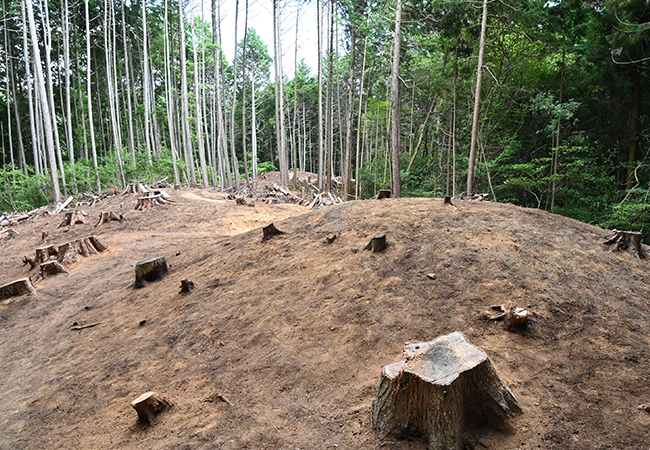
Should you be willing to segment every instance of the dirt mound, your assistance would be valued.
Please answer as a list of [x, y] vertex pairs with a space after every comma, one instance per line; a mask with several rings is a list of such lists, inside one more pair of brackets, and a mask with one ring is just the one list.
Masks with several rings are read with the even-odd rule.
[[[512, 429], [504, 432], [485, 431], [478, 436], [477, 448], [506, 449], [645, 448], [650, 415], [635, 408], [650, 401], [648, 334], [650, 263], [625, 253], [609, 253], [602, 244], [609, 232], [562, 217], [503, 204], [460, 202], [451, 207], [436, 199], [393, 199], [349, 203], [284, 219], [305, 209], [294, 205], [258, 205], [254, 208], [238, 207], [220, 194], [190, 189], [175, 196], [178, 203], [144, 212], [129, 212], [124, 223], [113, 222], [96, 228], [109, 250], [73, 265], [69, 273], [39, 281], [36, 295], [0, 303], [0, 448], [304, 449], [331, 448], [424, 449], [420, 441], [390, 441], [371, 432], [369, 417], [382, 366], [399, 359], [404, 341], [424, 341], [457, 330], [489, 355], [499, 373], [518, 398], [524, 412], [512, 421]], [[20, 266], [20, 258], [39, 244], [45, 219], [19, 227], [20, 235], [3, 244], [2, 281], [23, 277], [28, 269]], [[150, 389], [161, 393], [174, 403], [151, 428], [138, 425], [129, 402]], [[507, 333], [500, 323], [484, 321], [482, 313], [494, 304], [523, 306], [532, 313], [532, 325], [523, 333]], [[161, 254], [168, 258], [170, 274], [140, 290], [123, 289], [133, 277], [132, 263]], [[362, 250], [371, 237], [385, 231], [390, 247], [378, 254]], [[47, 239], [64, 241], [89, 232], [81, 226], [52, 232]], [[284, 234], [263, 242], [260, 226], [273, 222]], [[190, 294], [178, 294], [181, 278], [194, 280], [196, 287]], [[79, 331], [70, 330], [72, 323], [101, 325]], [[334, 233], [338, 237], [329, 245], [325, 238]]]

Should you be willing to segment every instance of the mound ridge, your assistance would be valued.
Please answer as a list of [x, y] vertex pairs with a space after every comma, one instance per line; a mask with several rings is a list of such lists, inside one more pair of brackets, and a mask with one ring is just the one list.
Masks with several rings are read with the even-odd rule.
[[[165, 222], [157, 224], [156, 213], [130, 214], [125, 224], [107, 224], [101, 237], [111, 249], [74, 266], [71, 274], [41, 281], [36, 295], [0, 305], [0, 392], [0, 448], [226, 448], [230, 449], [313, 448], [426, 448], [420, 441], [390, 441], [372, 433], [369, 420], [382, 366], [399, 359], [404, 341], [424, 341], [457, 330], [488, 354], [497, 370], [518, 398], [525, 413], [512, 420], [512, 430], [499, 433], [488, 430], [478, 437], [480, 445], [491, 449], [644, 448], [650, 416], [635, 406], [650, 401], [648, 336], [650, 263], [606, 250], [602, 244], [609, 232], [567, 218], [504, 204], [460, 202], [450, 207], [438, 199], [392, 199], [349, 203], [310, 213], [267, 205], [238, 209], [216, 196], [212, 204], [187, 195], [165, 211]], [[175, 404], [150, 429], [138, 425], [128, 403], [146, 390], [160, 391]], [[483, 320], [481, 314], [493, 304], [520, 305], [534, 314], [530, 329], [518, 334], [505, 332], [500, 324]], [[171, 267], [167, 278], [138, 290], [122, 289], [129, 281], [135, 260], [165, 254]], [[228, 228], [234, 215], [257, 215], [286, 233], [262, 243], [261, 224], [249, 223], [251, 230], [238, 234]], [[379, 255], [362, 250], [371, 237], [385, 231], [390, 247]], [[13, 254], [3, 260], [2, 268], [17, 276], [18, 255], [30, 242], [3, 248]], [[197, 288], [186, 296], [177, 293], [182, 277], [195, 281]], [[68, 330], [73, 321], [102, 324], [77, 333]], [[337, 239], [328, 246], [325, 237], [337, 233]], [[196, 189], [191, 196], [207, 196]]]

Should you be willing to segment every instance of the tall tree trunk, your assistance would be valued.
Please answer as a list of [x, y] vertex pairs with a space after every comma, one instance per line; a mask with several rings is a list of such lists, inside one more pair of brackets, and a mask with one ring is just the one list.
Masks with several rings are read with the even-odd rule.
[[70, 26], [68, 0], [64, 0], [63, 5], [63, 11], [64, 15], [63, 20], [64, 54], [65, 88], [66, 94], [65, 96], [67, 121], [66, 126], [66, 139], [69, 159], [71, 167], [73, 187], [73, 192], [77, 193], [78, 189], [77, 184], [75, 169], [74, 140], [72, 125], [71, 89], [70, 72], [71, 74], [70, 59], [70, 41], [69, 30]]
[[109, 20], [113, 19], [112, 14], [109, 17], [109, 2], [106, 0], [104, 2], [104, 24], [103, 29], [104, 33], [105, 55], [107, 82], [109, 105], [109, 109], [114, 149], [121, 176], [122, 186], [126, 186], [126, 182], [120, 153], [121, 143], [121, 134], [118, 123], [118, 115], [116, 101], [117, 101], [116, 86], [114, 82], [113, 63], [114, 54], [113, 56], [112, 40], [108, 33], [113, 28], [109, 26]]
[[331, 186], [333, 166], [333, 81], [333, 68], [334, 46], [334, 0], [330, 0], [329, 27], [328, 62], [328, 72], [326, 98], [326, 138], [326, 177], [325, 188], [327, 192], [331, 192]]
[[252, 100], [251, 111], [252, 115], [251, 120], [251, 133], [252, 155], [252, 176], [254, 180], [257, 176], [258, 169], [257, 164], [257, 128], [256, 113], [255, 90], [255, 78], [254, 75], [251, 79], [251, 96]]
[[87, 58], [86, 62], [87, 94], [88, 118], [89, 122], [89, 130], [94, 172], [95, 172], [96, 184], [98, 192], [101, 191], [101, 185], [98, 168], [97, 159], [96, 142], [94, 130], [94, 122], [92, 105], [91, 88], [92, 81], [91, 78], [91, 62], [90, 39], [89, 0], [85, 0], [86, 35], [86, 50]]
[[186, 175], [192, 184], [196, 183], [196, 177], [193, 159], [193, 151], [191, 143], [191, 135], [189, 123], [189, 110], [187, 76], [187, 69], [185, 35], [185, 24], [183, 6], [182, 0], [179, 4], [179, 21], [180, 45], [181, 67], [181, 93], [182, 115], [182, 138], [184, 151], [184, 155], [186, 167]]
[[242, 84], [241, 82], [242, 90], [242, 153], [246, 183], [250, 182], [249, 181], [247, 154], [247, 139], [246, 116], [246, 62], [247, 31], [248, 21], [249, 1], [245, 0], [245, 11], [244, 34], [242, 56]]
[[[628, 154], [628, 158], [626, 184], [625, 189], [628, 190], [633, 188], [635, 179], [635, 165], [637, 145], [637, 132], [639, 111], [641, 76], [636, 70], [633, 74], [633, 106], [630, 115], [629, 125]], [[559, 129], [558, 131], [558, 140], [559, 138]]]
[[293, 184], [297, 183], [298, 158], [297, 155], [299, 151], [299, 144], [297, 140], [299, 133], [298, 129], [299, 125], [297, 105], [298, 95], [297, 81], [298, 65], [298, 34], [299, 28], [300, 4], [298, 1], [296, 13], [295, 34], [294, 57], [294, 93], [293, 130], [293, 137], [292, 141], [293, 151], [292, 155], [293, 157]]
[[236, 148], [235, 144], [236, 140], [235, 123], [236, 101], [237, 70], [238, 68], [237, 60], [238, 46], [237, 38], [238, 18], [238, 10], [239, 0], [235, 0], [234, 42], [235, 42], [234, 46], [233, 73], [233, 88], [230, 121], [230, 141], [231, 159], [233, 175], [234, 175], [235, 189], [239, 189], [239, 173], [238, 160], [236, 154]]
[[281, 40], [280, 31], [280, 21], [279, 0], [273, 0], [274, 10], [274, 40], [275, 72], [276, 94], [276, 127], [278, 150], [278, 156], [280, 169], [281, 181], [285, 186], [288, 182], [288, 164], [286, 148], [286, 139], [284, 109], [284, 100], [282, 58]]
[[28, 26], [25, 11], [25, 2], [21, 0], [21, 12], [23, 24], [23, 56], [27, 82], [28, 102], [29, 108], [30, 128], [31, 134], [32, 152], [34, 160], [35, 173], [38, 175], [42, 175], [41, 162], [39, 155], [37, 131], [35, 117], [35, 111], [33, 95], [33, 82], [31, 70], [31, 61], [29, 57], [29, 49], [27, 32]]
[[353, 118], [353, 113], [352, 115], [354, 96], [354, 70], [357, 41], [356, 25], [352, 24], [352, 29], [350, 33], [351, 50], [350, 53], [350, 64], [348, 80], [348, 95], [346, 113], [346, 133], [345, 146], [342, 165], [342, 172], [341, 172], [343, 184], [342, 189], [342, 197], [344, 201], [347, 201], [350, 190], [350, 179], [352, 175], [352, 166], [351, 162], [352, 154], [352, 140]]
[[149, 166], [153, 166], [152, 157], [151, 122], [152, 113], [151, 108], [152, 104], [149, 97], [151, 92], [150, 88], [149, 67], [148, 44], [147, 16], [146, 11], [146, 0], [142, 0], [142, 26], [143, 40], [142, 44], [143, 52], [143, 70], [142, 68], [143, 87], [144, 119], [143, 117], [145, 146], [147, 154], [147, 162]]
[[[553, 174], [551, 198], [550, 211], [552, 212], [555, 207], [556, 181], [557, 173], [560, 142], [561, 122], [561, 118], [558, 116], [557, 122], [555, 147], [553, 163]], [[559, 104], [562, 105], [563, 101], [563, 94], [565, 71], [565, 53], [564, 49], [562, 53], [561, 72], [560, 85]], [[638, 89], [634, 97], [638, 112]], [[630, 182], [630, 174], [628, 171], [628, 182]]]
[[318, 99], [318, 127], [317, 131], [318, 139], [318, 188], [322, 190], [324, 185], [324, 159], [323, 136], [322, 96], [322, 0], [316, 0], [317, 6], [317, 32], [318, 36], [317, 41], [317, 56], [318, 60], [317, 69]]
[[194, 25], [195, 21], [193, 19], [192, 24], [192, 36], [194, 67], [194, 86], [195, 106], [196, 124], [197, 144], [198, 148], [200, 169], [204, 188], [207, 188], [209, 185], [207, 173], [205, 153], [202, 125], [202, 121], [201, 90], [199, 82], [199, 74], [198, 47], [195, 27]]
[[401, 108], [399, 79], [400, 57], [400, 50], [401, 40], [402, 0], [397, 0], [395, 23], [395, 33], [393, 51], [393, 57], [391, 77], [392, 123], [391, 132], [392, 154], [392, 175], [393, 193], [394, 197], [401, 197], [400, 159], [400, 141], [401, 135], [400, 130]]
[[[12, 128], [12, 123], [10, 111], [11, 111], [11, 103], [10, 84], [7, 79], [6, 86], [6, 101], [7, 123], [8, 129], [7, 131], [9, 143], [9, 148], [11, 169], [15, 171], [15, 164], [13, 147]], [[4, 29], [4, 41], [5, 45], [4, 49], [5, 57], [5, 70], [12, 64], [11, 59], [11, 52], [8, 39], [8, 24], [5, 24]], [[3, 0], [3, 12], [7, 14], [6, 0]], [[4, 144], [3, 146], [3, 159], [4, 157]], [[12, 78], [12, 74], [8, 76]], [[15, 97], [13, 102], [16, 102]], [[3, 160], [3, 166], [5, 163]]]
[[128, 50], [126, 29], [125, 8], [125, 3], [122, 3], [121, 13], [122, 17], [122, 32], [125, 64], [126, 88], [128, 123], [129, 146], [132, 162], [132, 167], [135, 168], [136, 166], [135, 141], [134, 136], [134, 126], [131, 89], [131, 58]]
[[359, 200], [359, 184], [361, 152], [361, 122], [362, 116], [363, 96], [364, 82], [365, 78], [366, 56], [368, 37], [366, 36], [364, 43], [363, 55], [359, 93], [358, 115], [357, 122], [356, 158], [355, 161], [355, 199]]
[[61, 196], [55, 151], [54, 136], [52, 128], [52, 117], [50, 111], [45, 83], [44, 79], [39, 47], [38, 45], [39, 39], [36, 30], [34, 15], [31, 1], [25, 0], [28, 20], [34, 57], [36, 82], [39, 93], [39, 99], [43, 116], [43, 124], [51, 177], [53, 196], [54, 201], [61, 201]]
[[[168, 11], [169, 9], [168, 0], [165, 0], [164, 5], [164, 43], [165, 85], [166, 107], [169, 135], [169, 143], [173, 166], [175, 185], [180, 186], [180, 180], [177, 161], [177, 154], [176, 141], [174, 135], [176, 121], [173, 112], [173, 103], [170, 80], [170, 72], [171, 60], [170, 53], [169, 30]], [[129, 111], [130, 109], [130, 99], [129, 101]]]
[[487, 0], [483, 0], [482, 19], [480, 36], [479, 51], [475, 97], [470, 150], [468, 167], [467, 188], [467, 195], [472, 195], [474, 191], [474, 172], [476, 156], [476, 149], [478, 134], [478, 125], [480, 113], [481, 93], [484, 56], [488, 9], [487, 6]]
[[220, 22], [221, 18], [220, 11], [220, 6], [216, 0], [212, 0], [212, 14], [213, 42], [215, 49], [215, 90], [217, 131], [218, 135], [217, 146], [218, 161], [219, 167], [220, 184], [222, 191], [226, 182], [228, 186], [232, 186], [232, 179], [227, 148], [227, 140], [225, 122], [222, 107], [221, 84], [221, 55]]

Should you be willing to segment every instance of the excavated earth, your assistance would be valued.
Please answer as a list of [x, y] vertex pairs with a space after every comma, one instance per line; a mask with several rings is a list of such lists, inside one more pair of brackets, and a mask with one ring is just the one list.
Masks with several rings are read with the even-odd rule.
[[[602, 244], [610, 232], [556, 215], [506, 204], [461, 202], [448, 206], [439, 199], [395, 199], [352, 202], [313, 212], [295, 205], [238, 206], [223, 194], [207, 190], [187, 189], [171, 192], [176, 203], [134, 212], [134, 196], [116, 196], [86, 209], [89, 223], [57, 229], [62, 215], [43, 217], [15, 226], [20, 235], [0, 243], [0, 285], [36, 273], [20, 262], [42, 244], [59, 244], [94, 234], [110, 249], [78, 261], [63, 274], [35, 282], [37, 294], [0, 301], [0, 449], [10, 449], [426, 449], [420, 439], [399, 440], [374, 433], [369, 415], [383, 366], [400, 359], [404, 342], [427, 341], [456, 330], [489, 355], [498, 373], [516, 395], [524, 411], [500, 430], [473, 430], [472, 447], [500, 450], [531, 449], [647, 449], [650, 415], [636, 406], [650, 402], [650, 262], [626, 253], [612, 253]], [[159, 392], [174, 404], [150, 426], [140, 425], [129, 402], [150, 389]], [[531, 325], [523, 332], [505, 332], [502, 323], [483, 319], [484, 311], [497, 304], [525, 307], [531, 314]], [[167, 276], [140, 289], [129, 288], [137, 261], [164, 255], [171, 268]], [[390, 247], [377, 255], [363, 249], [371, 237], [385, 231]], [[92, 227], [101, 210], [125, 213], [126, 220]], [[284, 234], [263, 242], [261, 227], [273, 222]], [[180, 279], [190, 278], [197, 286], [190, 294], [179, 294]], [[71, 330], [74, 325], [100, 324], [83, 330]], [[334, 234], [337, 240], [327, 245], [326, 236]]]

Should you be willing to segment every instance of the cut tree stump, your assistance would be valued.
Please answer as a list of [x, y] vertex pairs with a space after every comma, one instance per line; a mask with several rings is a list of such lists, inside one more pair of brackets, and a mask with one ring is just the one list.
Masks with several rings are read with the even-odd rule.
[[392, 193], [391, 192], [390, 190], [379, 190], [377, 195], [377, 199], [379, 200], [383, 199], [390, 198]]
[[57, 228], [60, 228], [66, 226], [73, 226], [79, 223], [85, 223], [84, 213], [80, 210], [74, 210], [65, 213], [64, 219], [61, 223]]
[[608, 246], [612, 246], [611, 251], [623, 251], [628, 250], [634, 255], [643, 260], [646, 256], [641, 244], [642, 236], [640, 232], [625, 231], [613, 230], [614, 234], [611, 238], [603, 243]]
[[58, 255], [57, 249], [53, 245], [49, 245], [44, 247], [40, 247], [35, 250], [35, 262], [39, 264], [46, 262], [53, 258], [55, 259]]
[[45, 278], [48, 276], [52, 276], [61, 273], [70, 273], [57, 261], [50, 261], [40, 264], [40, 277]]
[[110, 211], [104, 211], [100, 213], [100, 215], [99, 219], [95, 227], [96, 227], [102, 224], [112, 221], [117, 221], [122, 222], [124, 218], [122, 214], [116, 215], [114, 212]]
[[384, 232], [373, 237], [363, 250], [370, 250], [374, 253], [382, 252], [388, 245], [386, 241], [386, 235]]
[[506, 330], [511, 331], [518, 329], [524, 329], [528, 324], [528, 311], [524, 309], [519, 307], [515, 307], [507, 311], [503, 319], [504, 321], [504, 326]]
[[450, 196], [445, 196], [443, 200], [443, 204], [453, 205], [452, 204], [452, 200]]
[[28, 278], [24, 278], [22, 279], [16, 280], [7, 284], [0, 286], [0, 300], [4, 300], [4, 299], [17, 296], [28, 295], [34, 294], [36, 291], [30, 279]]
[[126, 188], [122, 194], [122, 195], [133, 194], [144, 194], [150, 191], [145, 186], [143, 183], [130, 183]]
[[143, 210], [149, 208], [153, 208], [154, 206], [166, 204], [173, 201], [170, 195], [162, 190], [157, 191], [149, 191], [144, 194], [144, 196], [138, 197], [135, 208], [137, 210]]
[[430, 342], [415, 344], [405, 343], [403, 361], [384, 366], [377, 396], [373, 403], [372, 412], [373, 425], [381, 433], [399, 438], [422, 436], [428, 440], [428, 450], [463, 450], [463, 433], [469, 429], [486, 425], [496, 426], [512, 414], [521, 410], [515, 397], [504, 382], [499, 378], [488, 357], [484, 352], [468, 343], [462, 333], [455, 332]]
[[135, 267], [135, 277], [134, 288], [140, 288], [145, 286], [147, 282], [151, 282], [159, 280], [168, 272], [168, 267], [165, 256], [161, 257], [158, 257], [138, 262]]
[[142, 423], [153, 425], [154, 421], [154, 417], [167, 408], [171, 406], [171, 403], [166, 399], [162, 397], [156, 392], [146, 392], [130, 403], [131, 405], [136, 411], [139, 419]]
[[35, 260], [35, 259], [28, 256], [24, 256], [22, 260], [23, 261], [23, 265], [25, 265], [29, 264], [30, 266], [30, 270], [37, 266], [38, 264]]
[[277, 229], [273, 223], [271, 223], [271, 224], [265, 227], [263, 227], [263, 241], [269, 240], [272, 236], [278, 235], [285, 234], [285, 233]]
[[78, 255], [87, 256], [101, 252], [109, 248], [98, 240], [97, 236], [90, 236], [85, 238], [81, 238], [58, 246], [50, 245], [43, 247], [36, 248], [34, 258], [27, 256], [23, 257], [23, 264], [30, 264], [32, 269], [38, 265], [53, 260], [65, 265], [75, 263]]
[[182, 279], [181, 282], [180, 293], [188, 293], [192, 291], [195, 287], [195, 283], [188, 279]]

